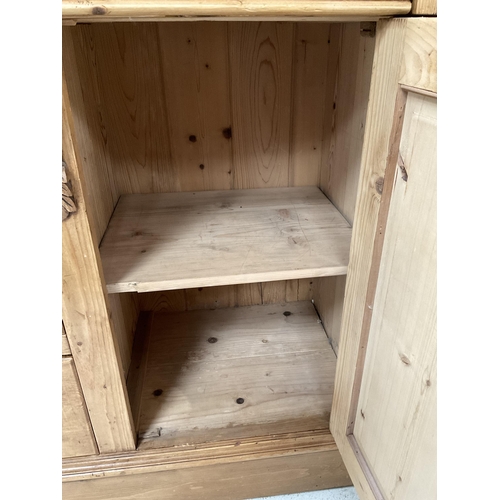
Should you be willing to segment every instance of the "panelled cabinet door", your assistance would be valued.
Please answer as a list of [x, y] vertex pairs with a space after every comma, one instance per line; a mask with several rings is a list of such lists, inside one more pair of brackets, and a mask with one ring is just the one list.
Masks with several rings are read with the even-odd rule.
[[377, 39], [360, 183], [349, 266], [331, 424], [331, 429], [361, 500], [431, 500], [436, 497], [436, 113], [436, 19], [414, 19], [384, 20], [377, 25]]

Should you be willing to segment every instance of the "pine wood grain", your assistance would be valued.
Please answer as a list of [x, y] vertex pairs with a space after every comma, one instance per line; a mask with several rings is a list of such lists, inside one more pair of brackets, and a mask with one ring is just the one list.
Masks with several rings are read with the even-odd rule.
[[313, 294], [314, 304], [321, 319], [326, 333], [331, 340], [332, 347], [337, 354], [340, 338], [340, 331], [344, 301], [346, 276], [334, 276], [336, 277], [315, 278], [313, 286]]
[[[384, 185], [392, 183], [393, 178], [383, 180], [389, 159], [393, 170], [396, 162], [392, 150], [398, 147], [399, 141], [393, 130], [401, 112], [397, 99], [402, 76], [412, 74], [411, 80], [416, 83], [420, 82], [424, 85], [433, 79], [423, 75], [433, 75], [434, 69], [419, 64], [431, 60], [426, 57], [409, 59], [405, 41], [407, 30], [411, 29], [414, 47], [424, 47], [432, 37], [427, 36], [434, 19], [399, 19], [378, 22], [374, 62], [374, 73], [372, 79], [362, 160], [360, 183], [356, 207], [349, 266], [346, 285], [345, 306], [342, 321], [338, 365], [330, 426], [360, 498], [364, 500], [377, 498], [371, 487], [377, 489], [376, 480], [367, 471], [359, 457], [359, 450], [352, 446], [350, 429], [354, 424], [350, 410], [356, 403], [352, 396], [356, 394], [357, 370], [362, 370], [363, 364], [359, 362], [366, 347], [366, 340], [362, 340], [365, 315], [370, 315], [374, 304], [369, 301], [370, 292], [377, 286], [376, 273], [372, 273], [372, 266], [378, 267], [380, 262], [375, 235], [379, 233], [383, 241], [385, 221], [379, 219], [381, 194], [387, 191]], [[423, 38], [422, 45], [415, 39], [420, 32]], [[409, 74], [408, 67], [413, 63], [413, 68]]]
[[323, 164], [320, 186], [323, 191], [351, 224], [353, 220], [358, 184], [365, 127], [375, 42], [375, 38], [366, 34], [361, 23], [342, 24], [340, 38], [340, 46], [338, 58], [331, 130], [329, 136], [330, 146], [327, 160]]
[[[276, 432], [285, 428], [296, 431], [327, 426], [335, 368], [335, 357], [311, 303], [303, 301], [286, 304], [244, 307], [168, 314], [155, 313], [152, 322], [149, 345], [142, 362], [147, 365], [144, 370], [139, 429], [139, 438], [154, 438], [170, 445], [202, 442], [219, 439], [229, 433], [242, 437], [269, 433], [270, 427]], [[241, 405], [235, 401], [239, 398], [245, 399]], [[210, 337], [218, 340], [209, 343]]]
[[62, 358], [62, 458], [96, 454], [98, 452], [80, 386], [78, 381], [73, 359], [71, 358]]
[[230, 304], [236, 307], [255, 305], [266, 303], [283, 303], [304, 300], [313, 300], [313, 279], [300, 279], [265, 283], [253, 283], [215, 287], [202, 287], [190, 289], [172, 290], [142, 293], [138, 295], [139, 306], [141, 311], [165, 312], [177, 312], [201, 309], [216, 309], [226, 307]]
[[65, 500], [137, 500], [139, 497], [144, 500], [172, 500], [181, 498], [185, 500], [241, 500], [258, 497], [325, 489], [350, 485], [350, 481], [344, 467], [338, 450], [332, 447], [328, 450], [303, 450], [269, 453], [267, 457], [261, 455], [249, 460], [236, 460], [232, 458], [230, 463], [208, 464], [194, 469], [169, 470], [117, 477], [104, 478], [90, 481], [63, 482], [63, 496]]
[[346, 269], [351, 229], [345, 220], [316, 187], [303, 187], [141, 195], [127, 195], [120, 199], [100, 248], [101, 256], [109, 292], [148, 291], [187, 288], [344, 274]]
[[88, 211], [88, 216], [98, 241], [101, 240], [119, 196], [110, 173], [109, 157], [106, 151], [106, 131], [102, 122], [102, 105], [99, 92], [98, 75], [90, 69], [96, 64], [96, 54], [93, 46], [90, 30], [82, 27], [77, 30], [63, 28], [62, 52], [64, 69], [67, 83], [75, 132], [80, 150], [81, 167], [88, 181], [88, 196], [85, 201]]
[[[289, 186], [297, 186], [318, 185], [319, 181], [322, 155], [322, 138], [323, 116], [325, 112], [325, 101], [327, 92], [333, 95], [333, 87], [328, 86], [328, 60], [329, 52], [336, 40], [330, 40], [330, 24], [297, 23], [295, 31], [294, 42], [292, 109], [289, 178]], [[325, 96], [322, 100], [317, 96]]]
[[115, 336], [113, 324], [109, 319], [109, 310], [96, 239], [91, 229], [86, 207], [86, 187], [74, 141], [74, 129], [65, 80], [63, 77], [63, 142], [63, 157], [67, 165], [68, 175], [72, 182], [73, 194], [80, 209], [62, 223], [62, 243], [63, 249], [62, 262], [63, 320], [97, 443], [100, 452], [107, 452], [131, 450], [135, 448], [135, 437], [133, 433], [128, 402], [125, 392], [125, 384], [118, 347]]
[[407, 175], [407, 181], [403, 180], [401, 172], [397, 172], [388, 220], [377, 289], [373, 306], [373, 315], [358, 406], [362, 418], [356, 418], [354, 435], [386, 498], [415, 500], [436, 497], [436, 244], [436, 99], [409, 94], [406, 109], [400, 151]]
[[290, 139], [292, 55], [294, 27], [292, 23], [229, 23], [229, 39], [231, 74], [231, 93], [233, 120], [235, 141], [233, 147], [234, 154], [235, 188], [279, 187], [288, 185], [288, 174]]
[[437, 15], [437, 0], [412, 0], [412, 4], [411, 13], [415, 15]]
[[[333, 109], [330, 105], [325, 106], [325, 99], [333, 100], [335, 54], [339, 40], [326, 32], [338, 31], [338, 25], [298, 23], [198, 23], [122, 23], [65, 28], [64, 63], [70, 73], [70, 93], [85, 163], [94, 171], [96, 201], [104, 205], [96, 210], [101, 237], [119, 194], [303, 185], [317, 185], [324, 138], [320, 123], [324, 113], [331, 129]], [[111, 194], [103, 198], [101, 191], [106, 188]]]
[[170, 18], [198, 20], [200, 16], [209, 18], [244, 17], [251, 19], [260, 18], [279, 17], [288, 18], [293, 16], [316, 18], [327, 17], [346, 18], [360, 16], [378, 17], [405, 14], [410, 11], [412, 4], [408, 1], [378, 0], [355, 0], [333, 1], [316, 0], [305, 2], [301, 0], [276, 0], [264, 2], [257, 0], [226, 0], [222, 1], [208, 0], [201, 2], [190, 0], [167, 2], [160, 0], [156, 0], [146, 3], [135, 0], [107, 0], [103, 3], [98, 3], [89, 2], [85, 5], [74, 0], [63, 0], [62, 20], [72, 20], [76, 19], [87, 22], [123, 20], [131, 17], [137, 20]]
[[399, 83], [411, 87], [435, 93], [437, 93], [437, 18], [410, 18], [407, 22], [407, 27], [404, 40], [404, 46], [403, 59]]
[[175, 23], [167, 25], [163, 24], [157, 26], [160, 55], [160, 62], [163, 72], [162, 78], [165, 86], [165, 101], [168, 112], [169, 128], [169, 136], [171, 147], [171, 162], [177, 174], [181, 191], [189, 191], [230, 189], [233, 183], [231, 127], [231, 114], [229, 97], [229, 75], [227, 23]]

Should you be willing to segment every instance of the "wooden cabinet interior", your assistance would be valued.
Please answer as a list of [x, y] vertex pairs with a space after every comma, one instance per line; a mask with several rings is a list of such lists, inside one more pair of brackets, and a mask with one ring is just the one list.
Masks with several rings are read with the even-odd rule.
[[[374, 38], [362, 30], [360, 23], [217, 23], [187, 23], [83, 25], [63, 29], [63, 60], [82, 168], [88, 187], [88, 213], [97, 241], [101, 241], [120, 196], [129, 193], [188, 192], [206, 190], [318, 186], [345, 218], [352, 224], [374, 45]], [[126, 297], [108, 295], [125, 372], [130, 362], [132, 336], [143, 299], [131, 294]], [[335, 338], [334, 299], [342, 296], [342, 277], [338, 292], [322, 301], [321, 288], [335, 289], [336, 277], [314, 280], [312, 296], [331, 336]], [[298, 282], [293, 281], [284, 285], [285, 292], [272, 292], [273, 284], [249, 284], [250, 296], [276, 293], [275, 301], [286, 300], [286, 288], [298, 288]], [[231, 300], [218, 298], [218, 302], [231, 304]], [[251, 299], [234, 305], [254, 304]], [[328, 280], [329, 287], [322, 286], [322, 280]], [[222, 295], [234, 293], [229, 287]]]
[[[138, 445], [140, 450], [212, 442], [217, 450], [225, 449], [227, 439], [238, 442], [251, 437], [281, 435], [279, 447], [309, 439], [315, 452], [329, 453], [330, 461], [338, 460], [338, 452], [328, 429], [351, 229], [354, 216], [375, 40], [373, 23], [263, 22], [124, 23], [79, 25], [63, 28], [63, 67], [71, 118], [72, 147], [78, 160], [66, 159], [70, 176], [80, 171], [83, 190], [74, 192], [77, 203], [83, 201], [92, 239], [98, 301], [94, 303], [105, 332], [106, 352], [115, 352], [112, 380], [98, 370], [92, 374], [92, 386], [80, 377], [99, 453], [125, 452]], [[232, 262], [218, 246], [215, 261], [210, 263], [211, 248], [197, 255], [196, 239], [187, 240], [193, 263], [201, 256], [208, 262], [183, 276], [182, 251], [166, 278], [155, 268], [144, 283], [157, 283], [153, 286], [128, 285], [141, 282], [135, 278], [105, 282], [113, 266], [119, 264], [123, 238], [137, 242], [148, 236], [157, 243], [159, 231], [141, 228], [134, 211], [122, 213], [128, 223], [117, 226], [122, 238], [114, 239], [114, 219], [129, 199], [145, 210], [144, 200], [175, 200], [181, 212], [185, 197], [212, 199], [219, 211], [230, 212], [226, 199], [239, 200], [238, 196], [257, 196], [263, 192], [267, 195], [257, 208], [269, 228], [266, 238], [259, 239], [259, 226], [252, 226], [252, 218], [212, 222], [223, 236], [226, 253], [230, 254], [231, 234], [247, 226], [262, 246], [260, 256], [255, 246], [253, 258], [260, 265], [245, 275], [245, 258]], [[77, 323], [84, 320], [68, 313], [65, 323], [77, 369], [83, 373], [93, 368]], [[199, 370], [201, 379], [209, 380], [215, 368], [228, 376], [228, 384], [212, 385], [213, 393], [181, 373]], [[119, 422], [109, 426], [106, 395], [91, 394], [95, 385], [116, 396], [114, 407], [126, 406]], [[163, 360], [164, 382], [156, 387], [154, 355], [177, 351], [184, 366]], [[304, 197], [319, 200], [327, 212], [307, 217], [299, 210]], [[178, 225], [183, 227], [210, 208], [205, 202]], [[87, 477], [91, 468], [68, 469], [68, 480]], [[338, 472], [325, 487], [349, 484], [347, 474]], [[170, 395], [176, 403], [169, 406], [165, 382], [174, 372], [176, 381]], [[302, 315], [309, 319], [310, 329], [303, 327], [294, 334], [293, 321]], [[152, 313], [151, 339], [144, 341], [144, 320]], [[288, 246], [300, 250], [295, 261], [284, 257]], [[255, 353], [235, 362], [235, 348], [250, 352]], [[252, 323], [247, 344], [240, 324]], [[200, 342], [205, 361], [192, 359]], [[283, 259], [269, 259], [274, 246], [283, 253]], [[178, 272], [178, 282], [168, 284], [172, 271]], [[200, 325], [189, 333], [183, 330], [185, 324]], [[129, 247], [141, 258], [141, 245]], [[153, 340], [165, 346], [149, 351]], [[128, 258], [125, 273], [136, 268]], [[167, 239], [170, 226], [160, 222]], [[210, 329], [212, 318], [219, 318], [216, 328]], [[205, 337], [220, 339], [211, 346]], [[214, 269], [209, 281], [203, 273]], [[178, 334], [171, 324], [180, 324]], [[240, 395], [238, 387], [251, 396]], [[276, 202], [285, 197], [285, 206]]]

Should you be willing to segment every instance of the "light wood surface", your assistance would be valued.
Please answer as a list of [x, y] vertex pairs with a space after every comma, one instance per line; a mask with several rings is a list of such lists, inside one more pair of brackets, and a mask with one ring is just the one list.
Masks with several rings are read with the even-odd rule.
[[[345, 304], [341, 329], [338, 364], [332, 410], [331, 429], [341, 452], [358, 494], [362, 500], [378, 498], [376, 481], [359, 456], [361, 451], [355, 447], [350, 431], [354, 424], [350, 411], [358, 402], [352, 398], [357, 392], [356, 385], [359, 381], [357, 370], [363, 370], [363, 353], [366, 348], [366, 341], [363, 337], [366, 315], [370, 316], [374, 306], [369, 297], [377, 283], [377, 273], [371, 272], [380, 265], [380, 257], [375, 242], [384, 237], [385, 221], [379, 218], [381, 207], [381, 200], [391, 186], [394, 177], [384, 179], [386, 167], [394, 172], [398, 148], [399, 140], [394, 132], [394, 127], [402, 112], [398, 100], [401, 91], [399, 86], [404, 75], [412, 74], [411, 80], [415, 83], [423, 82], [424, 89], [432, 79], [422, 75], [435, 74], [435, 68], [419, 65], [432, 60], [428, 57], [409, 59], [406, 38], [411, 37], [413, 47], [424, 47], [433, 38], [428, 36], [435, 19], [416, 19], [381, 21], [377, 24], [377, 36], [374, 60], [374, 70], [370, 92], [370, 102], [368, 110], [358, 199], [356, 208], [346, 287]], [[413, 62], [412, 72], [407, 71]], [[435, 51], [435, 46], [426, 53]], [[361, 418], [358, 411], [355, 418]], [[418, 41], [420, 34], [423, 41]]]
[[378, 282], [358, 408], [361, 418], [356, 418], [354, 436], [378, 482], [385, 498], [412, 500], [436, 498], [436, 261], [436, 99], [410, 94], [407, 101], [400, 151], [408, 179], [403, 181], [401, 171], [397, 172], [388, 220]]
[[109, 311], [97, 244], [87, 214], [85, 191], [86, 187], [80, 166], [78, 151], [74, 144], [74, 128], [65, 81], [63, 77], [63, 107], [62, 132], [63, 158], [67, 165], [67, 173], [72, 182], [72, 190], [79, 209], [62, 223], [62, 244], [63, 248], [62, 263], [63, 320], [97, 443], [100, 452], [122, 451], [135, 449], [135, 437], [133, 433], [128, 402], [125, 392], [125, 383], [122, 368], [112, 324], [109, 320]]
[[[338, 49], [330, 51], [328, 82], [336, 89], [330, 100], [326, 102], [322, 158], [319, 185], [321, 189], [351, 224], [353, 222], [360, 168], [369, 92], [375, 43], [373, 23], [351, 23], [339, 25], [331, 25], [330, 34], [331, 41]], [[345, 277], [316, 278], [313, 295], [315, 304], [326, 332], [331, 339], [334, 350], [338, 351], [345, 286]], [[333, 108], [333, 113], [327, 112]]]
[[244, 461], [249, 462], [279, 455], [284, 456], [307, 453], [315, 453], [327, 451], [335, 451], [337, 447], [330, 432], [325, 428], [317, 430], [311, 430], [300, 432], [270, 434], [249, 438], [241, 437], [191, 445], [179, 445], [145, 450], [141, 448], [132, 453], [109, 454], [84, 457], [70, 458], [63, 460], [63, 482], [71, 482], [95, 478], [130, 475], [181, 469], [198, 469], [203, 466]]
[[170, 163], [174, 170], [169, 169], [171, 175], [178, 179], [180, 191], [193, 190], [230, 189], [233, 183], [232, 164], [232, 138], [224, 136], [224, 131], [231, 128], [231, 104], [228, 98], [230, 91], [230, 69], [228, 57], [228, 23], [192, 23], [186, 24], [173, 23], [167, 25], [163, 24], [156, 27], [158, 31], [158, 44], [162, 71], [164, 103], [168, 116], [169, 141], [171, 150]]
[[139, 306], [141, 311], [167, 312], [177, 312], [201, 309], [214, 309], [276, 303], [284, 303], [305, 300], [312, 300], [314, 280], [310, 279], [279, 281], [263, 283], [252, 283], [240, 285], [234, 285], [215, 287], [206, 287], [143, 293], [138, 295]]
[[330, 339], [333, 350], [338, 353], [339, 342], [340, 338], [340, 331], [345, 292], [346, 276], [336, 276], [334, 277], [316, 278], [313, 287], [313, 296], [314, 304], [321, 319], [326, 333]]
[[350, 23], [340, 25], [338, 48], [335, 64], [335, 78], [332, 84], [335, 89], [332, 104], [328, 103], [333, 110], [333, 114], [328, 114], [326, 118], [331, 120], [326, 125], [324, 140], [325, 153], [323, 159], [319, 186], [349, 222], [353, 222], [361, 160], [372, 68], [375, 37], [371, 36], [370, 27], [375, 34], [374, 23]]
[[437, 18], [411, 18], [407, 20], [404, 41], [404, 50], [399, 83], [406, 86], [413, 87], [435, 93], [437, 93]]
[[346, 270], [351, 230], [349, 225], [321, 192], [315, 187], [288, 188], [140, 195], [126, 195], [120, 199], [100, 248], [100, 252], [109, 292], [148, 291], [198, 287], [344, 274]]
[[[325, 99], [318, 99], [318, 96], [333, 96], [332, 88], [328, 88], [331, 83], [328, 79], [329, 63], [329, 55], [336, 50], [337, 40], [331, 38], [332, 25], [327, 23], [300, 23], [295, 26], [292, 85], [293, 87], [291, 109], [292, 114], [290, 148], [289, 185], [296, 186], [319, 185], [319, 180], [322, 157], [322, 136], [323, 118], [326, 110]], [[331, 106], [326, 112], [330, 117], [332, 113]]]
[[278, 187], [288, 185], [288, 168], [289, 162], [291, 114], [290, 108], [292, 88], [292, 66], [294, 25], [290, 23], [241, 23], [229, 23], [230, 38], [231, 94], [233, 109], [235, 184], [236, 188]]
[[415, 15], [437, 15], [437, 0], [412, 0], [412, 4], [411, 13]]
[[317, 490], [350, 485], [350, 481], [338, 451], [334, 448], [326, 451], [295, 451], [290, 450], [272, 455], [256, 457], [260, 459], [237, 461], [233, 458], [229, 463], [205, 465], [194, 470], [190, 468], [132, 475], [125, 475], [88, 481], [67, 482], [63, 483], [63, 499], [68, 500], [144, 500], [243, 500], [249, 498]]
[[[112, 162], [107, 146], [108, 141], [106, 128], [102, 121], [102, 105], [99, 92], [100, 74], [87, 70], [86, 65], [95, 66], [97, 57], [90, 30], [71, 31], [63, 28], [63, 63], [70, 101], [75, 135], [78, 139], [79, 156], [82, 171], [87, 183], [85, 203], [91, 229], [97, 242], [101, 241], [119, 196], [114, 177], [110, 166]], [[109, 304], [110, 308], [124, 373], [128, 370], [130, 359], [133, 335], [138, 313], [136, 306], [131, 295], [124, 295], [119, 298], [110, 298]]]
[[[206, 23], [120, 23], [64, 28], [63, 59], [67, 74], [76, 128], [86, 168], [93, 168], [96, 210], [100, 237], [105, 228], [111, 212], [120, 194], [318, 185], [319, 171], [328, 161], [341, 24], [323, 23], [279, 23], [267, 21], [260, 23], [228, 22]], [[351, 71], [358, 75], [356, 57], [364, 57], [363, 52], [344, 48], [345, 71], [341, 78], [350, 78]], [[339, 107], [344, 97], [345, 92], [336, 99]], [[349, 122], [350, 111], [341, 114]], [[343, 127], [338, 116], [335, 127]], [[348, 48], [353, 41], [349, 39], [343, 45]]]
[[340, 18], [350, 16], [360, 16], [379, 17], [406, 14], [411, 10], [411, 3], [407, 1], [379, 0], [352, 0], [334, 1], [316, 0], [305, 2], [301, 0], [275, 0], [264, 2], [260, 0], [225, 0], [221, 1], [209, 0], [200, 1], [188, 0], [169, 2], [162, 0], [154, 0], [146, 3], [136, 0], [106, 0], [99, 4], [92, 2], [83, 4], [73, 0], [63, 0], [62, 16], [64, 20], [76, 19], [87, 22], [97, 21], [112, 21], [118, 18], [132, 17], [136, 19], [181, 18], [197, 20], [200, 16], [215, 18], [236, 17], [256, 18], [269, 17], [282, 17], [286, 18], [295, 16], [317, 18], [332, 16]]
[[69, 358], [62, 358], [62, 458], [90, 455], [98, 453], [80, 386], [78, 382], [73, 359]]
[[[231, 435], [240, 438], [277, 432], [306, 430], [327, 427], [332, 396], [336, 357], [328, 342], [312, 303], [303, 301], [285, 304], [242, 307], [214, 310], [203, 310], [169, 314], [154, 313], [150, 333], [143, 332], [150, 340], [144, 342], [141, 364], [133, 365], [143, 376], [140, 409], [139, 438], [153, 438], [160, 443], [154, 446], [193, 443], [224, 439]], [[244, 400], [240, 405], [237, 398]]]

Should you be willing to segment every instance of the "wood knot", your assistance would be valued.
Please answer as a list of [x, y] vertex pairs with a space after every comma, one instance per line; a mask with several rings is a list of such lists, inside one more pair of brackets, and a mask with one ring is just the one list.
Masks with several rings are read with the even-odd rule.
[[104, 15], [108, 12], [106, 7], [102, 6], [97, 6], [92, 9], [92, 14], [95, 15]]
[[232, 137], [232, 131], [231, 127], [226, 127], [228, 128], [223, 129], [222, 133], [225, 138], [227, 139], [231, 139]]
[[399, 355], [402, 362], [406, 365], [410, 365], [411, 363], [409, 359], [406, 355], [402, 354]]
[[382, 195], [384, 184], [384, 179], [383, 177], [379, 177], [376, 181], [375, 184], [375, 188], [378, 194], [381, 195]]

